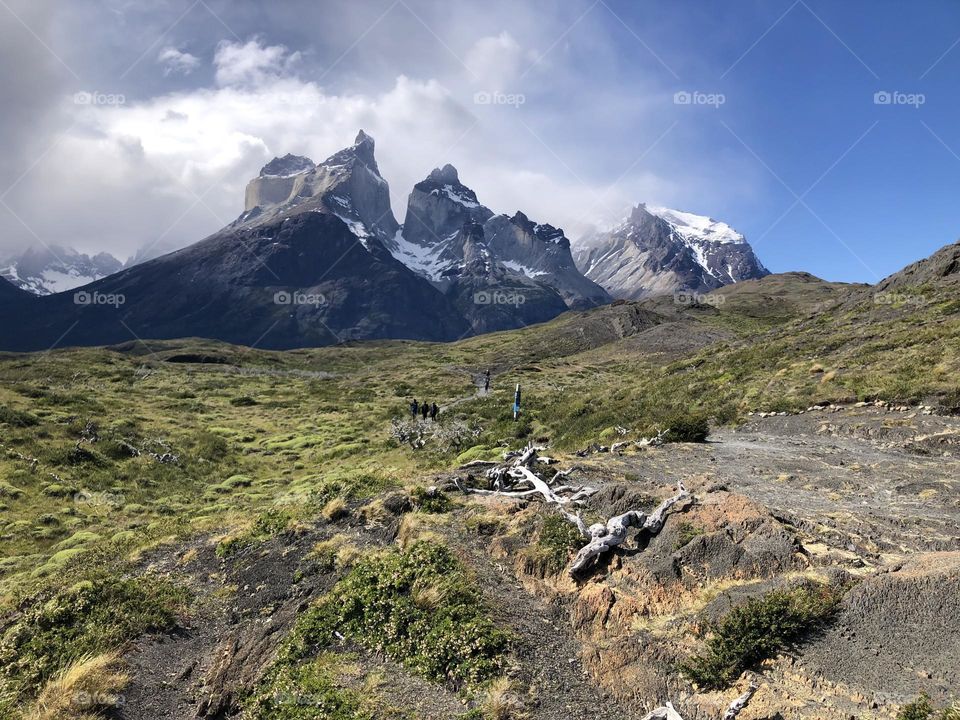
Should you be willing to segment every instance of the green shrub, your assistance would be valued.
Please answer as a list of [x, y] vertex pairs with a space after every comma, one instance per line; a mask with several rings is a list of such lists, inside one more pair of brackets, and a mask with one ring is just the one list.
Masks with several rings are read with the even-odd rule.
[[419, 511], [427, 513], [445, 513], [451, 510], [453, 503], [447, 494], [435, 489], [432, 492], [422, 487], [415, 487], [411, 494], [414, 506]]
[[942, 711], [937, 712], [930, 700], [929, 696], [923, 693], [915, 701], [904, 706], [897, 715], [897, 720], [960, 720], [960, 704], [955, 704], [943, 709]]
[[382, 652], [427, 678], [471, 687], [503, 674], [513, 642], [511, 634], [497, 628], [489, 618], [479, 589], [460, 561], [444, 546], [421, 541], [404, 552], [391, 551], [360, 560], [342, 580], [316, 605], [302, 615], [281, 651], [281, 664], [290, 664], [309, 657], [328, 645], [336, 632], [369, 649]]
[[665, 438], [666, 442], [689, 442], [696, 443], [705, 442], [709, 434], [709, 422], [705, 416], [677, 413], [668, 418], [664, 425], [668, 430]]
[[572, 552], [579, 550], [586, 542], [578, 528], [562, 517], [554, 514], [546, 517], [540, 529], [536, 543], [536, 547], [542, 555], [547, 569], [551, 572], [558, 573], [566, 566]]
[[31, 414], [26, 412], [20, 411], [4, 406], [0, 405], [0, 423], [15, 427], [29, 427], [39, 425], [39, 419]]
[[744, 604], [732, 610], [719, 621], [708, 625], [709, 638], [705, 652], [680, 663], [680, 670], [701, 688], [712, 690], [724, 689], [734, 683], [743, 671], [774, 655], [826, 620], [835, 610], [841, 596], [840, 592], [825, 586], [803, 586], [794, 589], [774, 591], [759, 598], [751, 598]]
[[927, 695], [922, 694], [917, 700], [904, 706], [897, 715], [897, 720], [933, 720], [934, 714], [934, 708]]
[[269, 678], [246, 705], [244, 716], [256, 720], [373, 720], [374, 716], [364, 709], [361, 699], [355, 691], [338, 687], [323, 657], [312, 662], [294, 666], [281, 666]]
[[256, 400], [249, 396], [240, 396], [229, 399], [230, 405], [237, 407], [247, 407], [254, 406], [258, 404]]
[[285, 531], [291, 520], [290, 514], [279, 509], [274, 508], [266, 511], [258, 516], [251, 528], [242, 534], [229, 537], [219, 542], [215, 550], [217, 556], [223, 558], [229, 557], [244, 548], [258, 542], [262, 542]]
[[704, 534], [703, 529], [687, 521], [683, 521], [678, 524], [678, 538], [675, 545], [675, 550], [679, 550], [696, 538]]
[[0, 696], [6, 692], [33, 695], [47, 679], [80, 658], [109, 651], [147, 632], [169, 630], [175, 625], [177, 611], [185, 601], [185, 594], [168, 581], [152, 578], [131, 579], [100, 578], [80, 582], [66, 590], [41, 592], [22, 603], [25, 610], [5, 632], [0, 644]]

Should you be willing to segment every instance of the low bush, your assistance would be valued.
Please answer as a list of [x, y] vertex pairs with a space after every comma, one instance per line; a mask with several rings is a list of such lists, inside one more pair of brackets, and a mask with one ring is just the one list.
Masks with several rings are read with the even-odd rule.
[[823, 584], [770, 592], [759, 598], [751, 598], [745, 604], [735, 608], [717, 622], [708, 624], [709, 635], [705, 652], [680, 663], [680, 671], [703, 689], [716, 690], [728, 687], [736, 681], [743, 671], [752, 667], [800, 639], [827, 619], [836, 609], [842, 593]]
[[38, 425], [40, 421], [38, 418], [26, 412], [20, 411], [4, 406], [0, 405], [0, 423], [15, 427], [29, 427]]
[[342, 580], [316, 605], [302, 615], [281, 651], [277, 672], [286, 672], [285, 667], [311, 657], [328, 645], [337, 633], [369, 649], [381, 652], [429, 679], [450, 682], [458, 686], [474, 686], [501, 675], [506, 667], [513, 641], [511, 634], [497, 628], [487, 616], [487, 608], [473, 579], [459, 560], [444, 546], [420, 541], [405, 551], [390, 551], [360, 560]]
[[41, 592], [20, 604], [26, 609], [5, 632], [0, 643], [0, 694], [35, 695], [48, 680], [78, 660], [108, 652], [146, 632], [168, 630], [175, 625], [178, 611], [186, 601], [186, 594], [168, 581], [153, 578], [122, 579], [108, 577], [82, 581], [65, 590]]
[[687, 442], [698, 443], [705, 442], [709, 434], [709, 423], [706, 417], [698, 415], [684, 414], [679, 413], [670, 417], [663, 423], [668, 430], [664, 439], [668, 442]]
[[678, 537], [675, 546], [675, 550], [679, 550], [688, 544], [696, 538], [704, 534], [703, 529], [687, 521], [683, 521], [678, 524]]
[[539, 532], [536, 543], [536, 547], [543, 559], [546, 568], [549, 572], [558, 573], [566, 566], [572, 552], [579, 550], [586, 542], [577, 527], [558, 515], [549, 515], [544, 520]]
[[373, 720], [374, 716], [367, 710], [357, 692], [338, 686], [331, 670], [329, 657], [321, 657], [311, 662], [293, 666], [284, 666], [276, 670], [247, 704], [244, 716], [256, 720]]
[[246, 531], [240, 534], [230, 536], [220, 541], [215, 550], [217, 556], [223, 558], [229, 557], [241, 550], [259, 542], [264, 541], [283, 532], [288, 526], [291, 520], [291, 515], [279, 509], [270, 509], [259, 515], [252, 526]]
[[445, 513], [451, 510], [454, 504], [450, 499], [448, 495], [436, 489], [426, 489], [422, 487], [417, 487], [412, 491], [411, 496], [415, 509], [421, 512], [430, 513]]
[[925, 694], [921, 694], [915, 701], [904, 706], [897, 715], [897, 720], [960, 720], [960, 704], [955, 704], [940, 711], [935, 709], [929, 697]]

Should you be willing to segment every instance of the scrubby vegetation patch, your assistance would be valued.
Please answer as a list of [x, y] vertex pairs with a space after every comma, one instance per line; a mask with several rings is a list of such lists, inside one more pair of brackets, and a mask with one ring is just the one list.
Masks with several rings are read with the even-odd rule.
[[733, 684], [743, 671], [754, 666], [795, 642], [827, 620], [835, 610], [842, 595], [839, 591], [824, 585], [817, 585], [770, 592], [759, 598], [751, 598], [745, 604], [735, 608], [717, 622], [709, 623], [707, 628], [709, 635], [704, 652], [680, 663], [680, 670], [701, 688], [712, 690], [723, 689]]
[[511, 634], [498, 628], [488, 617], [488, 609], [473, 578], [448, 548], [434, 543], [418, 542], [405, 551], [390, 551], [360, 560], [332, 591], [300, 618], [282, 650], [276, 673], [289, 673], [288, 667], [311, 657], [330, 645], [338, 634], [366, 648], [381, 652], [427, 678], [460, 686], [476, 686], [501, 675], [506, 669], [514, 640]]

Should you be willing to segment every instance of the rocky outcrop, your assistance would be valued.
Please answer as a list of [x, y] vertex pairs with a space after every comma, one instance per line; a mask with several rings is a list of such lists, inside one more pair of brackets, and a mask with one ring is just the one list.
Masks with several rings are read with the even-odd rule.
[[[492, 211], [480, 204], [474, 191], [460, 182], [458, 172], [452, 165], [448, 164], [431, 172], [426, 179], [416, 184], [410, 194], [403, 226], [403, 236], [406, 241], [423, 249], [434, 249], [447, 245], [465, 224], [469, 222], [482, 224], [493, 215]], [[462, 249], [451, 249], [451, 259], [462, 259]], [[438, 254], [436, 259], [441, 262], [445, 259]]]
[[495, 258], [486, 243], [483, 226], [468, 221], [453, 238], [453, 243], [462, 253], [462, 262], [450, 264], [442, 273], [438, 282], [446, 295], [467, 320], [476, 333], [518, 328], [552, 319], [567, 309], [564, 300], [553, 286], [539, 282], [509, 268]]
[[[444, 287], [454, 271], [459, 271], [465, 259], [465, 236], [459, 232], [467, 223], [482, 226], [485, 249], [490, 259], [514, 275], [525, 277], [515, 281], [530, 288], [550, 286], [559, 293], [567, 308], [581, 309], [609, 302], [611, 298], [602, 288], [584, 277], [577, 269], [570, 252], [570, 243], [561, 230], [552, 226], [533, 222], [519, 211], [514, 216], [496, 215], [480, 203], [475, 192], [461, 182], [456, 168], [449, 164], [432, 171], [426, 179], [416, 185], [410, 195], [402, 234], [394, 251], [397, 258], [422, 275]], [[501, 308], [500, 316], [510, 315]]]
[[636, 299], [683, 290], [706, 292], [731, 283], [763, 277], [769, 273], [759, 261], [744, 237], [725, 224], [705, 217], [663, 208], [649, 208], [642, 203], [633, 209], [626, 221], [609, 231], [597, 233], [582, 239], [577, 245], [575, 258], [577, 266], [585, 276], [601, 285], [614, 297], [622, 299]]
[[392, 247], [399, 227], [390, 207], [389, 185], [382, 177], [375, 159], [375, 141], [361, 129], [353, 145], [338, 152], [314, 167], [309, 158], [289, 155], [271, 160], [247, 186], [244, 212], [234, 224], [234, 228], [253, 227], [306, 212], [326, 212], [340, 217], [364, 244], [373, 239], [386, 247]]
[[577, 268], [570, 250], [570, 242], [562, 230], [551, 225], [532, 222], [524, 213], [518, 211], [511, 217], [500, 215], [490, 218], [484, 225], [485, 236], [492, 253], [510, 267], [557, 289], [568, 306], [573, 309], [584, 309], [611, 302], [612, 298], [603, 288], [583, 275]]
[[890, 700], [899, 704], [911, 700], [922, 690], [942, 704], [960, 687], [960, 552], [922, 554], [856, 585], [845, 596], [836, 620], [824, 633], [805, 648], [802, 659], [814, 671], [863, 691], [882, 688]]

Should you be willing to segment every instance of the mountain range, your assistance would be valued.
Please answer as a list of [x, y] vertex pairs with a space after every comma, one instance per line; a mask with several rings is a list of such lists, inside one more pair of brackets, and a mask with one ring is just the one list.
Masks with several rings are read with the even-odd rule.
[[0, 260], [0, 276], [22, 289], [38, 295], [46, 295], [71, 290], [95, 281], [119, 271], [124, 267], [123, 263], [109, 253], [103, 252], [91, 256], [66, 247], [55, 245], [28, 248], [24, 253]]
[[523, 211], [500, 215], [484, 205], [451, 164], [434, 170], [410, 192], [402, 226], [392, 212], [389, 187], [376, 162], [374, 139], [361, 130], [352, 144], [319, 163], [295, 154], [272, 159], [247, 186], [243, 213], [228, 226], [192, 246], [120, 270], [109, 255], [90, 258], [73, 252], [77, 267], [16, 272], [17, 286], [45, 296], [3, 293], [13, 299], [0, 304], [0, 349], [35, 350], [58, 345], [101, 345], [131, 340], [198, 336], [275, 349], [334, 344], [350, 340], [390, 338], [448, 341], [474, 334], [517, 328], [548, 320], [568, 310], [581, 310], [623, 299], [682, 290], [706, 290], [767, 274], [742, 236], [723, 223], [687, 213], [637, 206], [623, 225], [587, 238], [574, 257], [571, 241], [560, 228], [531, 219]]
[[764, 277], [770, 273], [760, 262], [743, 236], [725, 223], [690, 213], [640, 204], [634, 208], [628, 218], [612, 229], [587, 236], [580, 241], [575, 258], [577, 265], [586, 277], [598, 283], [619, 299], [640, 299], [644, 297], [681, 291], [707, 292], [727, 284]]

